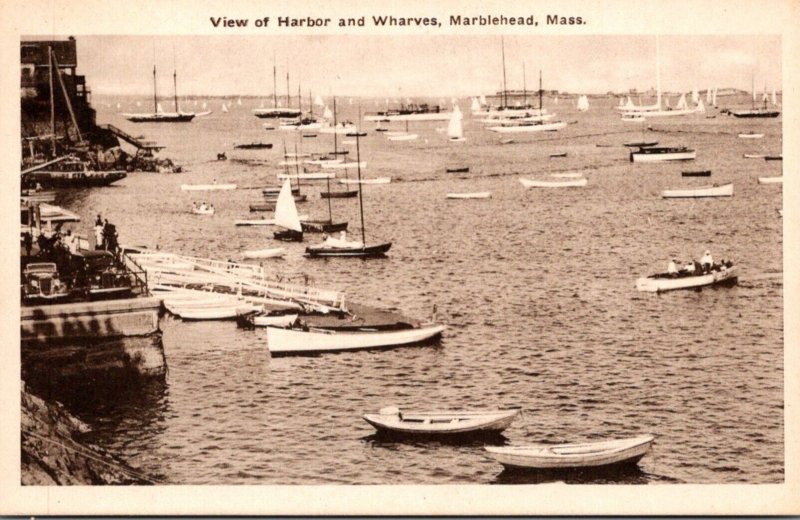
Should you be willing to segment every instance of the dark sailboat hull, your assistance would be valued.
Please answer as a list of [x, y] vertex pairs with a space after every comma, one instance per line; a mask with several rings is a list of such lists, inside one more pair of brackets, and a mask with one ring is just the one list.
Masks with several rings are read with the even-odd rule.
[[343, 191], [321, 192], [319, 196], [323, 199], [332, 198], [351, 198], [357, 196], [359, 190], [351, 190], [347, 191]]
[[45, 188], [75, 188], [98, 187], [107, 186], [127, 176], [126, 172], [121, 170], [117, 171], [80, 171], [76, 172], [46, 171], [38, 171], [25, 174], [22, 178], [22, 186], [25, 188], [32, 188], [38, 184]]
[[290, 230], [286, 229], [288, 230], [277, 231], [273, 233], [274, 239], [287, 242], [303, 242], [303, 231], [299, 232], [294, 230]]
[[682, 172], [682, 176], [685, 177], [707, 177], [711, 176], [711, 171], [709, 170], [704, 170], [702, 171], [686, 171]]
[[314, 233], [334, 233], [344, 231], [346, 231], [348, 226], [348, 222], [313, 221], [302, 221], [301, 225], [303, 232]]
[[191, 122], [195, 116], [195, 114], [179, 114], [175, 115], [158, 115], [156, 116], [152, 115], [130, 116], [126, 118], [133, 123], [170, 123]]
[[392, 242], [354, 249], [355, 248], [324, 248], [310, 247], [306, 248], [305, 256], [312, 258], [333, 257], [355, 257], [359, 258], [382, 257], [392, 247]]

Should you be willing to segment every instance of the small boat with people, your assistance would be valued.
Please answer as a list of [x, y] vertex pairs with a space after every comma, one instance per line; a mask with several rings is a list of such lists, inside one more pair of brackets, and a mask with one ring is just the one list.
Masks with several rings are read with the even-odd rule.
[[355, 331], [341, 331], [325, 329], [287, 329], [271, 327], [267, 327], [267, 346], [272, 356], [313, 354], [399, 347], [425, 343], [438, 339], [446, 327], [436, 324], [414, 328], [395, 330], [386, 330], [366, 329]]
[[445, 438], [458, 437], [499, 436], [520, 414], [522, 410], [518, 407], [501, 410], [429, 411], [403, 411], [395, 406], [388, 406], [380, 409], [377, 414], [364, 414], [363, 419], [376, 429], [379, 434], [387, 436]]
[[715, 185], [676, 189], [662, 190], [662, 198], [701, 198], [724, 197], [730, 197], [734, 194], [733, 183], [721, 185]]
[[214, 215], [215, 211], [213, 204], [208, 204], [204, 202], [199, 204], [193, 203], [191, 210], [192, 213], [198, 215]]
[[525, 446], [506, 446], [498, 447], [488, 446], [484, 449], [498, 462], [508, 469], [517, 470], [521, 469], [532, 470], [561, 470], [595, 468], [626, 465], [635, 465], [649, 452], [654, 441], [654, 435], [644, 435], [637, 437], [607, 441], [564, 444], [537, 444]]
[[588, 180], [584, 178], [572, 180], [551, 181], [549, 180], [535, 180], [523, 178], [519, 178], [519, 182], [526, 188], [536, 187], [539, 188], [551, 188], [574, 187], [582, 187], [587, 186]]
[[734, 264], [730, 261], [713, 262], [708, 251], [707, 251], [700, 263], [692, 261], [682, 268], [676, 268], [677, 262], [673, 259], [668, 268], [667, 272], [640, 278], [636, 280], [636, 290], [646, 292], [661, 292], [682, 289], [694, 289], [707, 286], [722, 285], [729, 286], [736, 285], [738, 278], [737, 270]]
[[636, 151], [630, 151], [630, 162], [652, 162], [675, 161], [683, 161], [694, 160], [696, 157], [696, 150], [685, 147], [652, 147], [641, 147]]

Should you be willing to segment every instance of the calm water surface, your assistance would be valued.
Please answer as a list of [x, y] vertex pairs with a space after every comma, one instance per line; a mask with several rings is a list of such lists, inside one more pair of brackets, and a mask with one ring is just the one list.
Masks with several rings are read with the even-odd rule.
[[[87, 407], [80, 415], [95, 427], [89, 440], [111, 450], [147, 472], [173, 483], [220, 484], [511, 483], [538, 481], [536, 477], [508, 475], [477, 446], [379, 442], [360, 414], [393, 404], [408, 408], [491, 408], [520, 405], [525, 413], [505, 432], [507, 444], [585, 441], [654, 433], [658, 440], [638, 471], [616, 476], [586, 476], [577, 482], [775, 483], [784, 480], [782, 256], [781, 186], [756, 184], [757, 176], [781, 175], [781, 163], [741, 158], [745, 152], [781, 153], [780, 121], [696, 116], [648, 121], [657, 131], [646, 133], [664, 144], [697, 147], [698, 159], [690, 164], [632, 165], [621, 142], [642, 137], [641, 125], [621, 122], [608, 104], [594, 102], [589, 113], [580, 114], [563, 102], [550, 110], [575, 123], [556, 133], [515, 137], [517, 143], [505, 145], [466, 115], [464, 143], [446, 143], [445, 122], [413, 123], [419, 141], [390, 143], [367, 123], [368, 136], [361, 141], [366, 177], [392, 176], [392, 184], [364, 187], [367, 241], [391, 239], [394, 244], [387, 259], [366, 262], [352, 259], [307, 260], [302, 255], [306, 244], [289, 244], [286, 259], [264, 261], [282, 279], [298, 279], [305, 273], [318, 286], [343, 290], [351, 301], [370, 303], [426, 319], [435, 303], [448, 328], [440, 345], [385, 351], [270, 359], [264, 330], [239, 331], [232, 322], [187, 323], [167, 316], [161, 323], [169, 370], [167, 381]], [[222, 259], [241, 258], [242, 250], [275, 247], [269, 228], [236, 228], [233, 219], [248, 217], [247, 207], [261, 198], [257, 187], [275, 183], [283, 150], [331, 151], [332, 136], [296, 140], [289, 132], [264, 132], [249, 100], [224, 115], [212, 101], [213, 114], [186, 125], [133, 125], [115, 112], [116, 99], [95, 98], [99, 119], [167, 145], [164, 153], [189, 170], [179, 175], [136, 173], [112, 187], [63, 194], [59, 202], [83, 215], [86, 232], [97, 212], [116, 224], [123, 243], [157, 246], [171, 252]], [[741, 268], [738, 287], [653, 295], [634, 291], [635, 278], [664, 269], [670, 256], [699, 258], [707, 247], [718, 258], [733, 258]], [[661, 200], [661, 189], [708, 183], [710, 179], [682, 179], [681, 169], [712, 169], [714, 183], [734, 182], [735, 197], [722, 200]], [[517, 179], [570, 171], [583, 172], [590, 183], [583, 189], [525, 190]], [[353, 232], [359, 231], [357, 199], [333, 200], [334, 219], [348, 219]], [[324, 218], [328, 205], [317, 196], [324, 182], [302, 187], [310, 199], [299, 211]], [[233, 192], [182, 193], [180, 183], [237, 182]], [[491, 200], [447, 201], [446, 192], [492, 191]], [[192, 200], [212, 202], [218, 210], [212, 218], [189, 214]], [[233, 142], [274, 142], [273, 151], [233, 151]], [[738, 139], [737, 133], [753, 130], [767, 134], [762, 140]], [[356, 120], [356, 106], [340, 102], [341, 116]], [[470, 166], [468, 174], [446, 174], [446, 166]], [[567, 158], [547, 158], [557, 151], [568, 151]], [[214, 160], [224, 149], [228, 162]]]

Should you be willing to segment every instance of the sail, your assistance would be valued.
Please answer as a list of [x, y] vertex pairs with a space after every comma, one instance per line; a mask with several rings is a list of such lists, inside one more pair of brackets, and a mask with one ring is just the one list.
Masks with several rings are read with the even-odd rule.
[[[117, 110], [120, 110], [121, 109], [121, 105], [122, 104], [118, 103], [116, 105]], [[774, 90], [773, 92], [773, 98], [774, 96]]]
[[207, 108], [207, 103], [205, 102], [202, 103], [202, 108], [205, 109]]
[[709, 88], [708, 88], [706, 92], [706, 104], [711, 104], [712, 102], [712, 93], [713, 89]]
[[455, 105], [449, 122], [448, 129], [448, 135], [449, 139], [454, 140], [459, 140], [463, 139], [462, 114], [458, 106], [459, 105]]
[[227, 113], [228, 111], [228, 109], [225, 103], [223, 103], [221, 109], [223, 113]]
[[771, 98], [772, 105], [777, 106], [777, 100], [776, 91], [773, 87], [772, 94], [772, 100]]
[[318, 95], [315, 97], [314, 104], [315, 106], [319, 106], [320, 107], [324, 106], [324, 102], [322, 98]]
[[485, 95], [481, 95], [479, 100], [481, 105], [486, 105], [486, 99]]
[[580, 111], [584, 112], [589, 110], [589, 106], [588, 97], [585, 95], [581, 95], [578, 100], [577, 105], [577, 109]]
[[333, 114], [328, 106], [326, 105], [323, 112], [323, 118], [326, 119], [331, 119], [333, 118]]
[[275, 216], [275, 225], [300, 232], [302, 229], [292, 192], [290, 180], [286, 179], [281, 189], [276, 203]]
[[474, 111], [479, 111], [480, 109], [480, 105], [478, 99], [473, 97], [472, 99], [471, 110]]
[[237, 100], [237, 104], [239, 105], [243, 105], [242, 104], [241, 98], [238, 98]]
[[636, 108], [632, 101], [630, 97], [628, 95], [626, 104], [624, 105], [626, 109]]
[[678, 110], [684, 110], [688, 109], [688, 105], [685, 94], [681, 94], [681, 96], [676, 106], [677, 111]]
[[157, 103], [157, 113], [163, 113], [164, 111], [160, 103]]
[[619, 107], [624, 107], [625, 105], [625, 103], [622, 97], [620, 97], [619, 100]]
[[696, 111], [702, 113], [704, 113], [706, 110], [705, 106], [702, 100], [703, 99], [698, 99], [698, 101], [696, 107]]
[[137, 107], [140, 107], [141, 105], [141, 101], [137, 101], [136, 104]]
[[693, 103], [697, 104], [700, 98], [699, 92], [696, 88], [692, 90], [691, 98]]
[[716, 107], [717, 105], [717, 97], [718, 89], [716, 88], [714, 88], [712, 98], [712, 105]]
[[559, 103], [559, 99], [557, 95], [554, 99], [554, 104], [558, 105], [557, 104]]

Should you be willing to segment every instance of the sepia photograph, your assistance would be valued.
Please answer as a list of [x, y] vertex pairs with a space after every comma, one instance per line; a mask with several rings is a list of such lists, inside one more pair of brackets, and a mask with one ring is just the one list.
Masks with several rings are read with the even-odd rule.
[[[3, 448], [3, 462], [20, 497], [72, 489], [111, 496], [145, 487], [160, 493], [186, 488], [196, 500], [205, 493], [277, 491], [256, 509], [188, 505], [193, 513], [570, 513], [567, 500], [543, 509], [525, 500], [515, 506], [453, 504], [439, 511], [405, 504], [397, 496], [462, 496], [523, 498], [522, 493], [673, 493], [696, 485], [772, 489], [781, 512], [798, 511], [786, 497], [790, 457], [790, 332], [784, 327], [784, 125], [796, 123], [786, 50], [797, 36], [774, 31], [720, 30], [720, 19], [702, 33], [657, 26], [644, 31], [600, 30], [597, 8], [562, 13], [544, 4], [488, 9], [414, 5], [407, 16], [387, 8], [279, 8], [225, 10], [214, 4], [200, 8], [190, 29], [161, 20], [153, 31], [140, 19], [123, 31], [110, 3], [98, 3], [113, 25], [87, 32], [89, 11], [57, 16], [14, 34], [20, 73], [18, 106], [7, 88], [5, 103], [19, 109], [19, 127], [4, 138], [21, 183], [4, 188], [11, 206], [19, 189], [19, 263], [5, 250], [7, 299], [19, 301], [19, 322], [9, 317], [9, 349], [19, 347], [4, 387], [3, 419], [18, 445]], [[317, 497], [340, 490], [360, 496], [382, 491], [361, 506]], [[316, 499], [282, 506], [279, 494], [308, 490]], [[659, 1], [631, 16], [645, 17], [671, 5]], [[55, 511], [89, 513], [79, 505], [55, 502]], [[777, 10], [798, 17], [790, 2], [767, 2]], [[132, 506], [100, 512], [175, 511]], [[579, 512], [630, 512], [620, 505]], [[15, 513], [42, 511], [35, 499]]]

